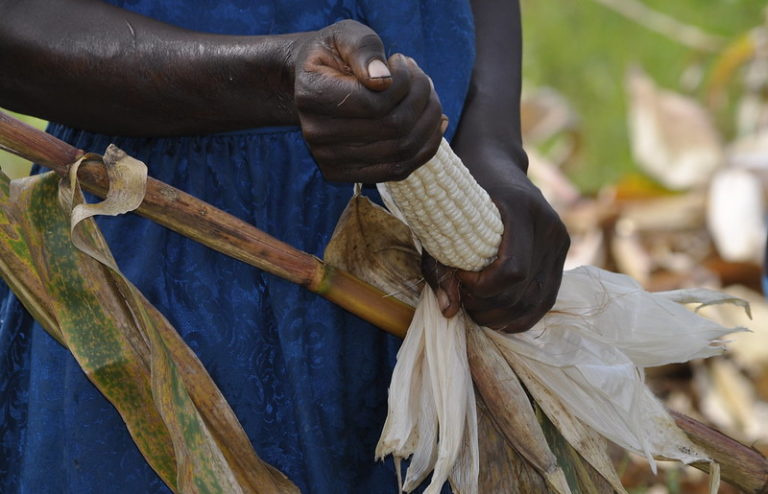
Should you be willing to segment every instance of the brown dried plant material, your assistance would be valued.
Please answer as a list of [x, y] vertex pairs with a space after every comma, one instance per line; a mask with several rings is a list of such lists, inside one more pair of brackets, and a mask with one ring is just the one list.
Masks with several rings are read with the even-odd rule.
[[562, 470], [558, 464], [557, 459], [550, 449], [530, 401], [514, 371], [510, 367], [494, 343], [475, 324], [470, 324], [467, 329], [467, 351], [474, 382], [498, 428], [510, 444], [543, 476], [554, 491], [561, 494], [571, 492]]
[[[51, 173], [9, 183], [3, 176], [0, 212], [5, 221], [1, 232], [2, 274], [11, 286], [19, 286], [14, 280], [32, 280], [28, 290], [15, 291], [26, 307], [40, 308], [35, 315], [48, 330], [73, 353], [86, 374], [118, 410], [141, 452], [170, 488], [176, 492], [288, 493], [298, 491], [286, 477], [259, 459], [228, 405], [200, 363], [165, 319], [120, 274], [94, 222], [89, 219], [77, 223], [71, 233], [71, 210], [62, 211], [58, 198], [58, 178]], [[63, 202], [71, 206], [80, 202], [78, 187], [65, 188]], [[104, 264], [78, 250], [70, 239], [70, 232], [87, 251], [94, 253]]]
[[348, 204], [338, 222], [331, 239], [324, 252], [324, 259], [328, 264], [345, 270], [396, 298], [414, 306], [418, 300], [423, 281], [420, 266], [420, 254], [414, 245], [411, 232], [405, 224], [378, 205], [356, 192]]
[[476, 401], [478, 408], [478, 429], [480, 452], [479, 492], [486, 493], [528, 494], [530, 493], [547, 494], [554, 493], [542, 477], [508, 442], [505, 435], [500, 431], [487, 407], [484, 403], [482, 397], [478, 394]]
[[563, 402], [537, 378], [536, 374], [521, 359], [509, 359], [508, 363], [519, 375], [523, 376], [527, 387], [535, 397], [537, 405], [544, 411], [547, 417], [564, 438], [579, 454], [582, 458], [588, 462], [618, 494], [627, 494], [616, 471], [613, 462], [608, 453], [607, 441], [588, 426], [572, 415]]

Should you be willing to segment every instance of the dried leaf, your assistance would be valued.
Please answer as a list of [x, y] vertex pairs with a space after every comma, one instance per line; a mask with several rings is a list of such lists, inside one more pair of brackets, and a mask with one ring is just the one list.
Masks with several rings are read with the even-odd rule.
[[630, 222], [634, 228], [640, 231], [661, 231], [692, 230], [700, 227], [705, 220], [707, 196], [701, 191], [692, 191], [687, 193], [670, 196], [623, 202], [621, 206], [621, 218]]
[[544, 196], [556, 211], [563, 211], [576, 202], [581, 196], [576, 187], [559, 168], [533, 149], [527, 151], [529, 162], [528, 175], [531, 180], [541, 191]]
[[574, 448], [564, 438], [556, 428], [538, 408], [537, 413], [548, 441], [557, 457], [566, 478], [573, 489], [574, 494], [612, 494], [616, 492], [609, 482], [598, 472], [590, 466]]
[[530, 145], [535, 145], [560, 133], [575, 128], [578, 124], [578, 117], [568, 101], [558, 92], [550, 88], [539, 88], [535, 92], [525, 94], [521, 100], [521, 129], [524, 141]]
[[413, 305], [418, 302], [422, 281], [420, 263], [421, 257], [413, 242], [411, 233], [407, 226], [387, 211], [359, 194], [355, 194], [347, 205], [325, 250], [324, 259], [327, 263], [345, 270], [400, 300]]
[[653, 268], [653, 260], [650, 254], [644, 246], [640, 234], [632, 221], [622, 218], [616, 224], [614, 235], [610, 243], [610, 247], [613, 258], [619, 271], [627, 274], [642, 284], [647, 284]]
[[732, 297], [736, 302], [741, 301], [748, 304], [749, 312], [736, 305], [711, 305], [697, 309], [700, 313], [717, 321], [726, 326], [744, 327], [750, 325], [751, 332], [736, 333], [728, 337], [728, 355], [754, 378], [759, 389], [768, 369], [768, 302], [763, 294], [738, 285], [732, 285], [724, 289], [725, 293], [724, 297]]
[[[29, 290], [16, 292], [27, 307], [36, 307], [39, 285], [45, 289], [45, 307], [54, 316], [43, 325], [56, 324], [52, 332], [65, 344], [100, 391], [115, 405], [141, 452], [170, 488], [178, 492], [256, 492], [279, 493], [299, 491], [284, 476], [259, 460], [234, 415], [202, 366], [168, 323], [121, 275], [77, 250], [70, 240], [70, 214], [61, 210], [57, 199], [58, 179], [52, 173], [14, 182], [12, 194], [1, 197], [5, 218], [13, 218], [16, 223], [0, 232], [27, 246], [26, 251], [18, 247], [4, 262], [3, 277], [11, 280], [19, 272], [33, 273], [41, 283]], [[77, 224], [73, 233], [87, 250], [108, 261], [112, 259], [93, 220], [87, 219]], [[79, 201], [72, 198], [70, 205]]]
[[551, 489], [540, 474], [510, 445], [505, 436], [498, 428], [490, 412], [485, 405], [481, 396], [478, 396], [476, 401], [478, 408], [478, 425], [480, 464], [482, 465], [479, 476], [479, 493], [486, 493], [528, 494], [532, 493], [543, 494], [554, 494], [555, 491]]
[[679, 304], [696, 304], [696, 312], [708, 306], [727, 304], [742, 308], [747, 317], [751, 318], [751, 310], [750, 303], [742, 297], [719, 291], [702, 288], [691, 288], [668, 291], [655, 292], [655, 295], [664, 297]]
[[[114, 216], [135, 210], [142, 203], [146, 190], [147, 166], [142, 162], [130, 156], [111, 143], [103, 155], [103, 163], [107, 172], [110, 186], [106, 197], [103, 201], [91, 204], [81, 203], [71, 210], [72, 228], [84, 219], [98, 215], [105, 215]], [[71, 195], [77, 180], [77, 171], [82, 160], [80, 160], [70, 167], [69, 180], [63, 183], [62, 187], [66, 193]]]
[[[43, 281], [35, 268], [32, 251], [40, 247], [27, 243], [25, 236], [25, 215], [10, 205], [16, 202], [14, 195], [20, 187], [11, 187], [9, 178], [0, 170], [0, 272], [9, 288], [24, 302], [26, 308], [35, 319], [58, 341], [63, 344], [58, 321]], [[19, 184], [31, 179], [19, 179]]]
[[688, 301], [692, 295], [700, 294], [705, 297], [704, 301], [712, 301], [711, 291], [678, 291], [654, 293], [645, 291], [636, 281], [627, 276], [591, 267], [585, 266], [566, 272], [554, 310], [546, 316], [547, 337], [557, 339], [560, 333], [574, 334], [574, 330], [586, 338], [604, 343], [627, 356], [633, 364], [642, 367], [657, 366], [713, 356], [722, 353], [724, 346], [720, 338], [739, 329], [724, 327], [716, 322], [692, 312], [671, 299], [678, 295], [685, 296]]
[[[758, 412], [756, 393], [751, 383], [739, 370], [732, 361], [725, 360], [715, 360], [710, 363], [709, 368], [711, 379], [711, 386], [707, 391], [717, 396], [732, 422], [731, 426], [743, 432], [746, 438], [753, 440], [763, 437], [768, 430], [762, 416]], [[711, 395], [705, 399], [712, 399]]]
[[768, 167], [768, 129], [764, 128], [757, 129], [751, 133], [742, 136], [729, 144], [727, 148], [727, 157], [728, 165], [732, 167], [757, 172], [765, 172]]
[[551, 451], [528, 398], [517, 377], [494, 343], [477, 325], [470, 323], [467, 328], [469, 360], [474, 380], [495, 422], [509, 444], [536, 468], [552, 487], [554, 491], [563, 494], [571, 492], [555, 456]]
[[532, 370], [522, 359], [510, 359], [509, 364], [525, 383], [526, 388], [534, 398], [537, 405], [546, 415], [556, 429], [578, 454], [592, 466], [617, 493], [626, 494], [607, 450], [607, 443], [605, 439], [573, 415], [561, 400], [549, 389], [545, 386]]

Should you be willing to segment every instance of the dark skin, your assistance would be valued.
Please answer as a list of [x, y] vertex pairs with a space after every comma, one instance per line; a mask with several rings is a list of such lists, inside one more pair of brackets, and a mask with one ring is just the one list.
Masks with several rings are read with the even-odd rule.
[[[368, 183], [403, 179], [436, 152], [444, 126], [440, 104], [430, 81], [414, 61], [400, 54], [385, 59], [383, 43], [372, 30], [354, 21], [342, 21], [319, 31], [271, 36], [224, 36], [187, 31], [93, 0], [60, 0], [54, 10], [46, 0], [0, 0], [0, 67], [14, 67], [0, 72], [0, 106], [71, 126], [106, 134], [166, 136], [203, 134], [272, 125], [299, 125], [323, 175], [329, 180]], [[465, 109], [452, 146], [500, 209], [506, 230], [497, 260], [478, 274], [445, 268], [425, 254], [423, 265], [424, 277], [436, 288], [445, 315], [453, 316], [462, 304], [476, 322], [497, 329], [514, 332], [528, 329], [554, 304], [569, 239], [562, 222], [526, 176], [527, 159], [522, 149], [519, 126], [520, 54], [519, 6], [516, 1], [471, 0], [477, 28], [477, 57]]]

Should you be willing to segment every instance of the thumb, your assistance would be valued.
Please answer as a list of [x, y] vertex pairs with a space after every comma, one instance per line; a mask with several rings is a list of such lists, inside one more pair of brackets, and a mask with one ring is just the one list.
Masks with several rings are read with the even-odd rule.
[[446, 274], [439, 282], [438, 286], [435, 293], [441, 310], [443, 314], [446, 318], [451, 318], [457, 314], [461, 306], [461, 297], [459, 289], [459, 280], [455, 274], [455, 270], [451, 269]]
[[456, 275], [458, 270], [443, 265], [430, 256], [425, 252], [422, 256], [422, 272], [426, 281], [434, 291], [441, 311], [446, 318], [450, 318], [457, 314], [461, 306], [460, 281]]
[[362, 24], [352, 21], [340, 23], [339, 30], [336, 34], [336, 43], [340, 56], [361, 84], [368, 89], [376, 91], [382, 91], [388, 88], [393, 83], [390, 69], [386, 62], [385, 52], [382, 40], [373, 30]]

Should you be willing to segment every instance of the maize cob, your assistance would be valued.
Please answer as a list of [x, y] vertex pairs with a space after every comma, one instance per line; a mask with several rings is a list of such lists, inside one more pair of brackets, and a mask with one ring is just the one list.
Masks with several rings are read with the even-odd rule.
[[497, 208], [485, 190], [480, 186], [444, 138], [435, 156], [405, 179], [398, 182], [386, 182], [384, 186], [416, 237], [420, 240], [427, 252], [444, 265], [470, 271], [479, 271], [496, 258], [503, 231], [503, 225]]

